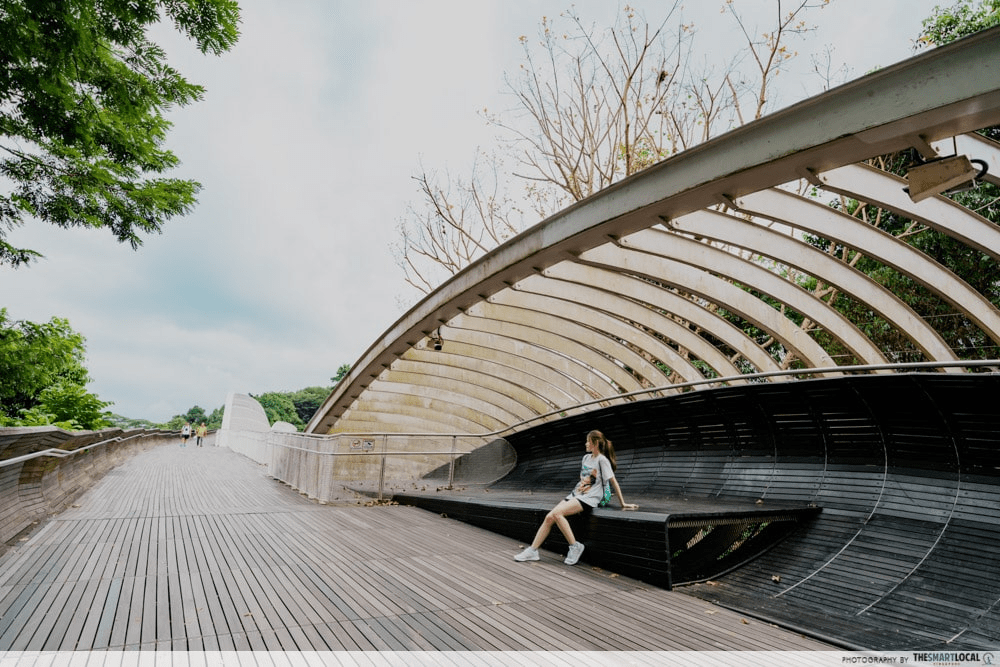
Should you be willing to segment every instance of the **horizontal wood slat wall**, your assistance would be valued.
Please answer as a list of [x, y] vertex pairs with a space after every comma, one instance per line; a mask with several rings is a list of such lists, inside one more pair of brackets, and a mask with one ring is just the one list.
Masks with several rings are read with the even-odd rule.
[[1000, 542], [1000, 375], [989, 373], [961, 374], [919, 373], [860, 376], [720, 388], [613, 407], [523, 431], [507, 438], [518, 454], [518, 467], [490, 491], [532, 490], [536, 492], [564, 490], [575, 479], [587, 431], [600, 428], [615, 444], [619, 455], [618, 475], [627, 499], [646, 504], [669, 498], [731, 501], [812, 503], [823, 510], [818, 517], [762, 557], [716, 581], [687, 588], [689, 593], [833, 638], [847, 646], [886, 650], [932, 647], [1000, 649], [1000, 553], [992, 546]]

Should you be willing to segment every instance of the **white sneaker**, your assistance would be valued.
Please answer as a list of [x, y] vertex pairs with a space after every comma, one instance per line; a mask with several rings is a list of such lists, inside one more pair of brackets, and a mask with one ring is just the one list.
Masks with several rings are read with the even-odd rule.
[[532, 561], [539, 561], [539, 554], [537, 550], [529, 546], [520, 553], [514, 557], [514, 560], [519, 562]]
[[569, 546], [569, 550], [567, 556], [564, 561], [565, 564], [570, 565], [575, 565], [578, 561], [584, 549], [584, 544], [580, 542], [577, 542]]

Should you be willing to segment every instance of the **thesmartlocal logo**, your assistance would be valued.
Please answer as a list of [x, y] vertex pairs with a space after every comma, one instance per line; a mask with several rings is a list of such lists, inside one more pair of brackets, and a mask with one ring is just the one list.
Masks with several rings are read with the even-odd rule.
[[1000, 665], [994, 653], [964, 652], [914, 652], [912, 655], [912, 662], [917, 663], [930, 663], [941, 666], [946, 665], [967, 665], [971, 664], [990, 665]]

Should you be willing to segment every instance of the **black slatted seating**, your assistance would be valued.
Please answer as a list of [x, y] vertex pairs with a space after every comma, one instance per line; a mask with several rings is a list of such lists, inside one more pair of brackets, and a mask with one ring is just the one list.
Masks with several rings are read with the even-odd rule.
[[[614, 441], [619, 455], [618, 477], [628, 500], [641, 503], [643, 512], [632, 514], [613, 509], [595, 511], [592, 525], [579, 528], [587, 537], [589, 562], [628, 573], [620, 564], [633, 552], [641, 561], [668, 523], [667, 549], [694, 538], [707, 524], [687, 526], [681, 503], [691, 503], [704, 521], [716, 510], [714, 528], [669, 564], [634, 568], [661, 572], [660, 585], [702, 580], [681, 590], [851, 647], [884, 650], [936, 649], [1000, 650], [1000, 423], [1000, 375], [937, 373], [873, 375], [726, 387], [631, 403], [546, 424], [509, 436], [519, 462], [512, 472], [488, 489], [432, 496], [457, 504], [438, 510], [460, 519], [459, 504], [476, 505], [493, 518], [480, 524], [527, 541], [549, 507], [574, 483], [587, 431], [597, 427]], [[730, 529], [742, 510], [803, 509], [811, 505], [823, 510], [789, 535], [769, 535], [758, 527]], [[749, 538], [747, 551], [723, 565], [700, 566], [731, 547], [735, 538]]]

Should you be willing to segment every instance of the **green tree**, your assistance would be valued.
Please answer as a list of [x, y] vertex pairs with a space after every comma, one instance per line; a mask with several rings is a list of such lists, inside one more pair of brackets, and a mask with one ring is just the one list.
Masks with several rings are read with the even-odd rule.
[[283, 421], [294, 425], [298, 430], [302, 430], [304, 423], [297, 413], [295, 406], [291, 398], [287, 393], [275, 392], [267, 392], [258, 396], [252, 397], [259, 402], [263, 408], [271, 425], [278, 421]]
[[1000, 0], [980, 0], [978, 5], [971, 0], [960, 0], [949, 7], [935, 7], [931, 15], [922, 22], [922, 32], [917, 41], [918, 46], [940, 46], [1000, 24]]
[[212, 411], [212, 413], [208, 416], [206, 424], [210, 430], [216, 430], [221, 428], [224, 415], [224, 406], [220, 406]]
[[202, 53], [222, 54], [238, 40], [239, 8], [235, 0], [137, 0], [128, 3], [109, 0], [5, 0], [0, 11], [0, 173], [4, 177], [0, 192], [0, 264], [18, 266], [40, 256], [35, 250], [12, 247], [5, 239], [6, 232], [33, 218], [65, 228], [79, 226], [109, 229], [119, 241], [137, 248], [141, 243], [140, 233], [159, 232], [167, 219], [190, 211], [200, 186], [197, 182], [161, 176], [179, 163], [177, 157], [163, 146], [170, 124], [162, 114], [174, 105], [187, 105], [202, 98], [204, 91], [167, 64], [164, 50], [148, 38], [147, 28], [166, 20], [197, 44]]
[[[195, 405], [183, 414], [176, 415], [166, 422], [155, 426], [165, 430], [180, 430], [185, 423], [189, 423], [193, 426], [205, 422], [210, 431], [221, 428], [224, 409], [224, 406], [214, 409], [210, 415], [206, 413], [204, 409], [199, 406]], [[128, 420], [126, 421], [137, 423], [144, 421], [142, 420]]]
[[207, 422], [207, 416], [204, 409], [199, 406], [195, 405], [184, 415], [186, 421], [193, 425], [199, 424], [202, 422]]
[[134, 419], [115, 414], [111, 414], [108, 418], [112, 426], [126, 430], [133, 429], [154, 429], [161, 428], [161, 425], [145, 419]]
[[42, 391], [60, 382], [81, 386], [85, 386], [88, 380], [88, 373], [84, 366], [85, 338], [73, 330], [67, 320], [54, 317], [47, 323], [38, 323], [10, 320], [6, 308], [0, 308], [0, 414], [10, 419], [18, 419], [22, 411], [31, 409], [38, 405]]
[[97, 396], [86, 391], [84, 387], [71, 382], [61, 381], [43, 390], [40, 394], [38, 404], [28, 410], [23, 410], [20, 424], [25, 426], [54, 425], [71, 430], [98, 430], [112, 425], [111, 413], [105, 410], [111, 403], [100, 400]]
[[326, 399], [329, 395], [331, 390], [329, 387], [322, 387], [316, 386], [299, 390], [295, 392], [291, 392], [289, 396], [295, 408], [297, 414], [303, 425], [309, 422], [313, 415]]
[[[996, 358], [998, 345], [973, 322], [932, 291], [913, 279], [855, 249], [834, 245], [827, 239], [805, 234], [806, 241], [862, 272], [900, 298], [937, 331], [959, 358], [970, 359]], [[996, 306], [1000, 307], [1000, 263], [981, 252], [943, 233], [892, 212], [842, 197], [830, 205], [906, 242], [954, 273]], [[925, 357], [906, 334], [859, 300], [841, 292], [836, 286], [823, 284], [812, 277], [799, 275], [799, 285], [830, 304], [851, 321], [893, 362], [925, 361]], [[937, 9], [924, 21], [917, 45], [922, 47], [942, 45], [1000, 23], [1000, 0], [983, 0], [977, 4], [969, 0], [962, 0], [949, 7]], [[1000, 187], [983, 181], [971, 190], [947, 195], [956, 202], [1000, 225]], [[810, 324], [809, 333], [840, 363], [847, 365], [857, 362], [852, 353], [827, 332]], [[882, 156], [872, 161], [874, 166], [903, 178], [912, 165], [913, 156], [907, 152]], [[760, 332], [755, 332], [757, 341], [789, 367], [795, 368], [797, 357]], [[801, 327], [803, 317], [775, 301], [774, 306]], [[736, 314], [719, 312], [748, 332], [751, 328]], [[995, 141], [1000, 139], [1000, 128], [986, 128], [982, 133]], [[764, 295], [754, 294], [767, 302], [771, 300]], [[784, 267], [786, 278], [792, 272]]]
[[335, 375], [331, 378], [331, 382], [335, 385], [341, 381], [345, 377], [349, 374], [351, 369], [351, 365], [345, 363], [340, 366], [337, 371]]
[[179, 431], [187, 420], [184, 414], [174, 415], [170, 420], [159, 425], [163, 430]]

